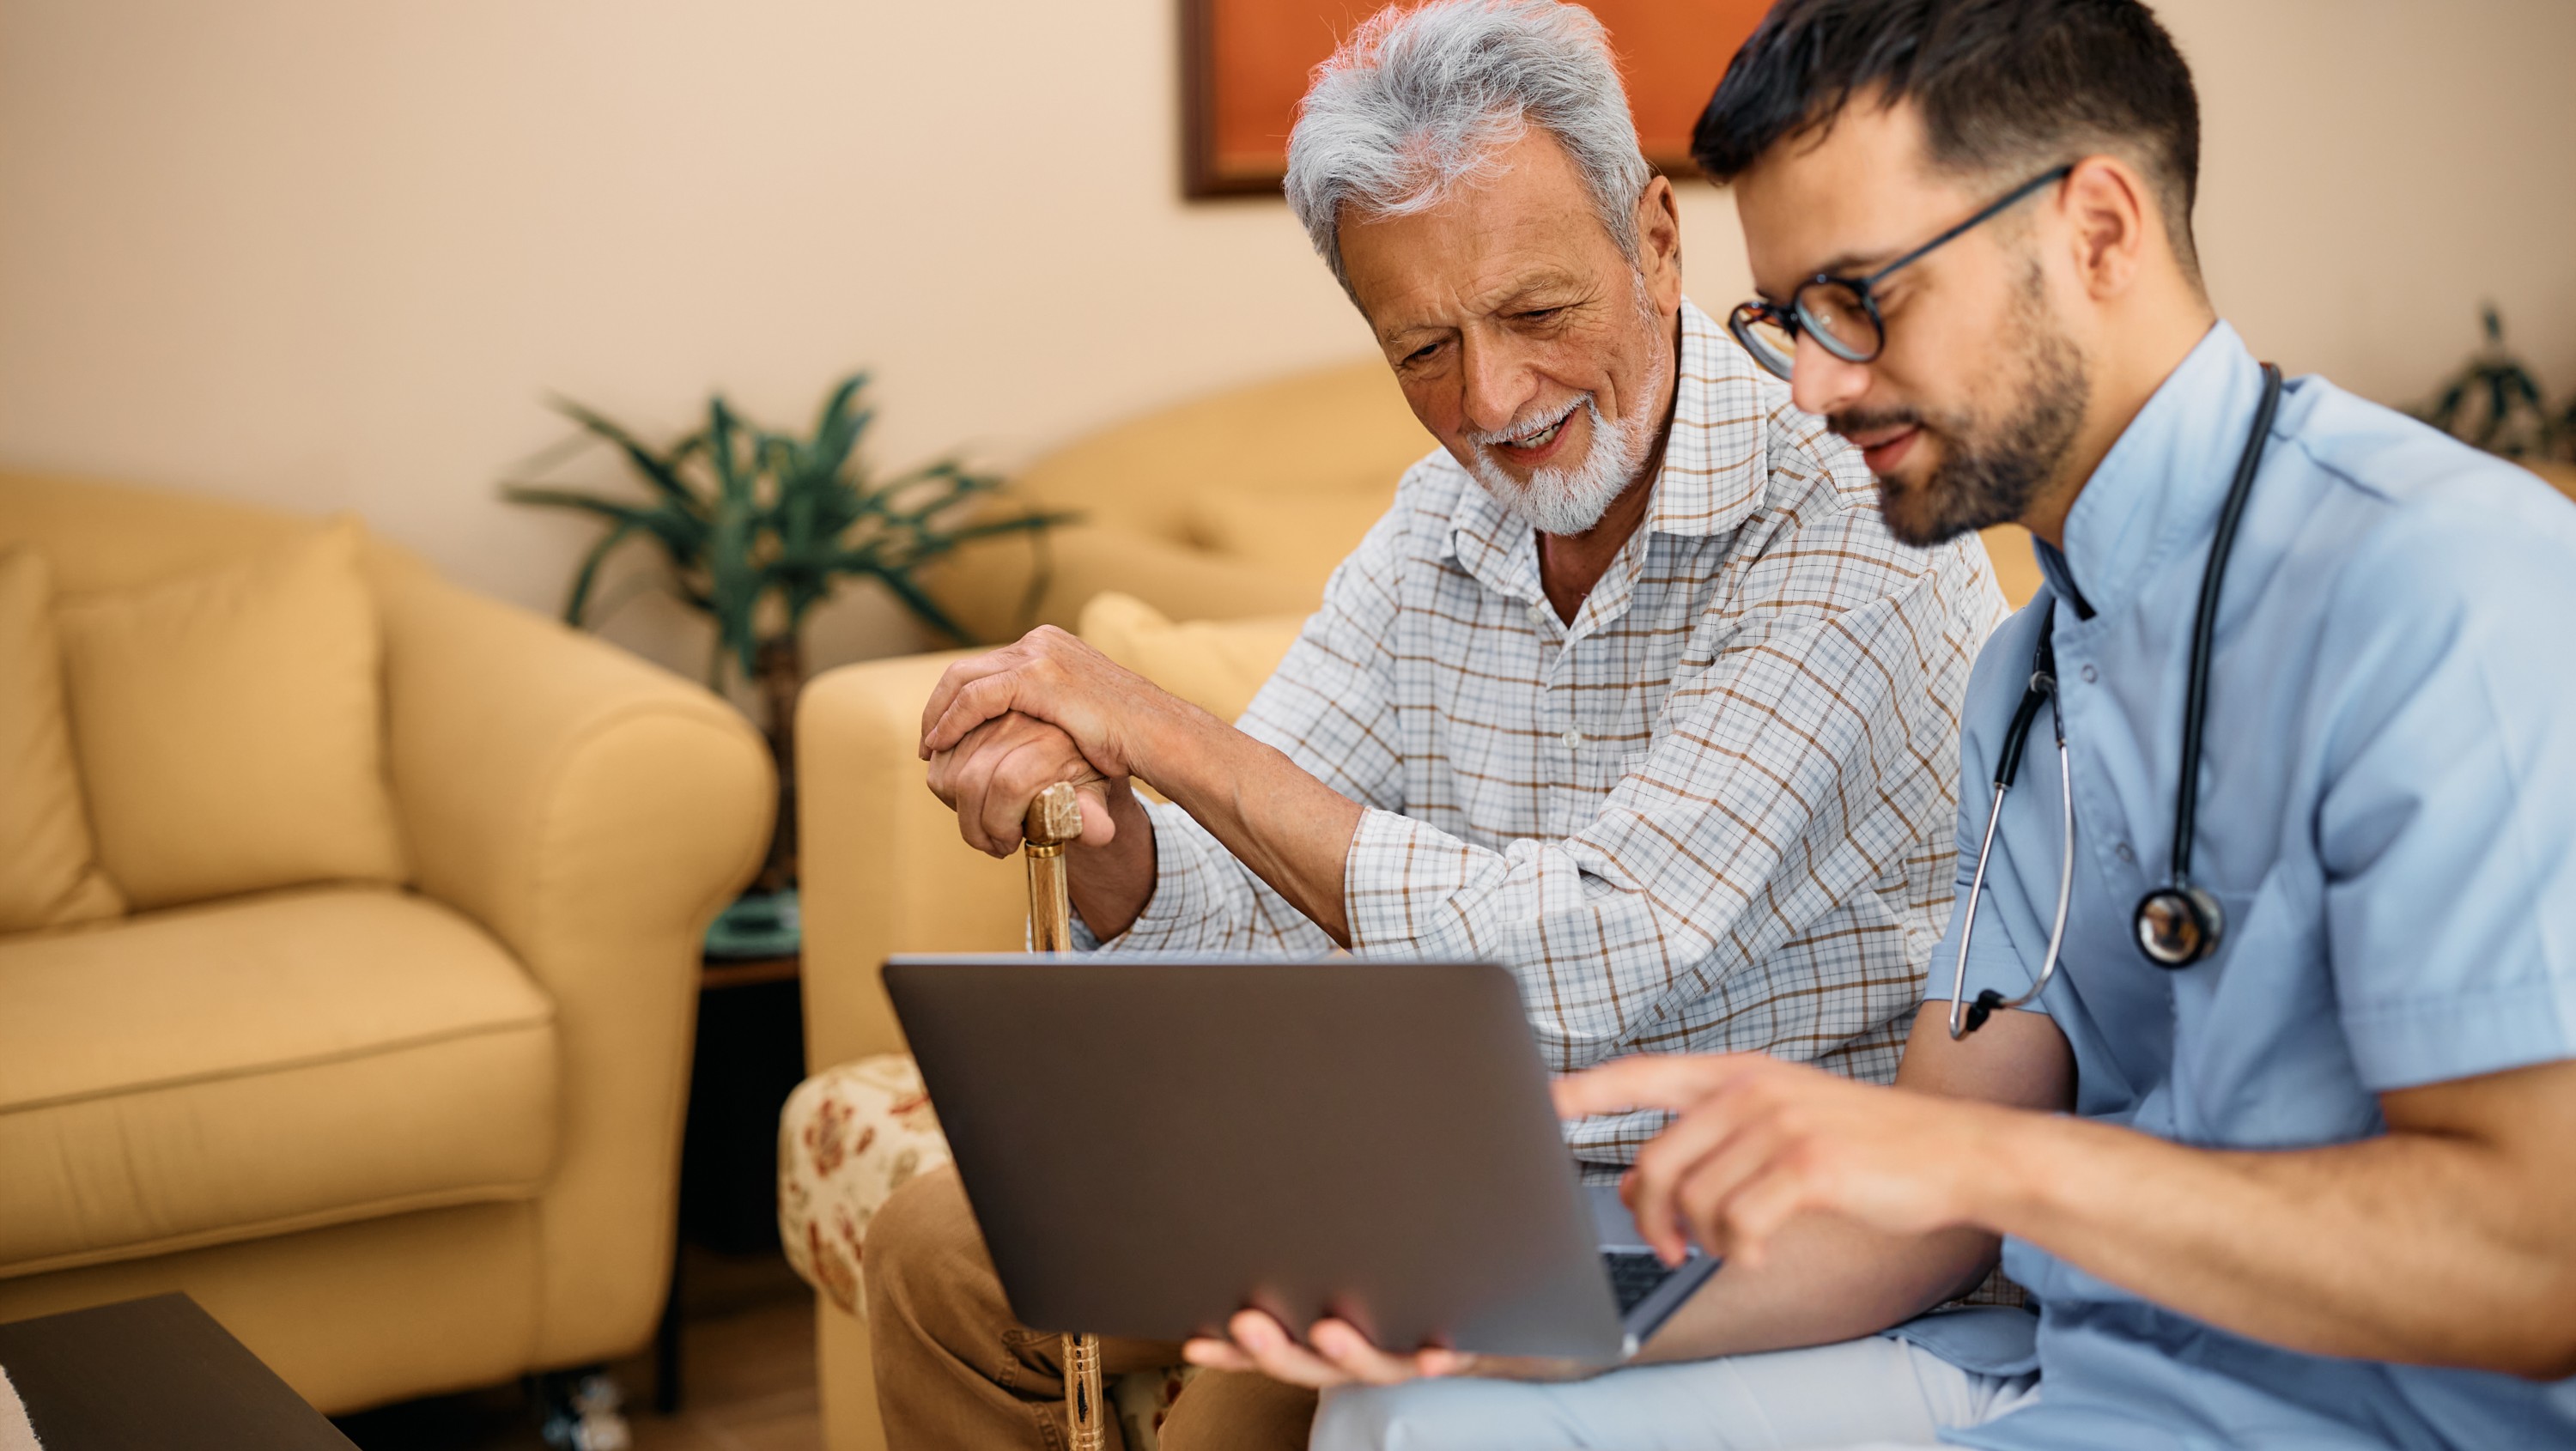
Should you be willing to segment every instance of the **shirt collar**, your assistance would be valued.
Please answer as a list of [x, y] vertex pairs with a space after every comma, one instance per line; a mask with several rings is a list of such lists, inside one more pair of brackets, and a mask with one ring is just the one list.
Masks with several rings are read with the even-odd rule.
[[[1673, 418], [1642, 531], [1685, 536], [1718, 536], [1733, 530], [1755, 511], [1765, 495], [1768, 427], [1761, 426], [1772, 410], [1756, 365], [1715, 320], [1685, 297], [1680, 308], [1680, 337]], [[1533, 530], [1505, 510], [1471, 473], [1453, 514], [1449, 548], [1460, 565], [1489, 587], [1516, 598], [1537, 599], [1541, 595]]]
[[2038, 543], [2041, 566], [2062, 599], [2085, 602], [2090, 614], [2119, 610], [2213, 530], [2261, 394], [2260, 366], [2228, 323], [2220, 320], [2167, 377], [2110, 449], [2078, 495], [2067, 518], [2063, 551]]

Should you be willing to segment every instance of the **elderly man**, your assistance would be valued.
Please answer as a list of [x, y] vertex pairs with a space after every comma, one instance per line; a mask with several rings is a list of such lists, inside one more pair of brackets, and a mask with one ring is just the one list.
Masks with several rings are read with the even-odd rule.
[[[1414, 467], [1238, 727], [1209, 718], [1052, 629], [953, 668], [926, 707], [922, 748], [970, 843], [1002, 854], [1039, 788], [1071, 779], [1086, 791], [1082, 845], [1068, 855], [1080, 929], [1115, 949], [1491, 958], [1516, 972], [1544, 1052], [1567, 1071], [1640, 1049], [1754, 1050], [1885, 1083], [1950, 897], [1958, 700], [2001, 601], [1974, 541], [1915, 550], [1889, 536], [1862, 465], [1683, 294], [1673, 188], [1645, 166], [1601, 26], [1580, 8], [1539, 0], [1455, 0], [1371, 19], [1317, 76], [1291, 143], [1287, 195], [1440, 447]], [[881, 1406], [895, 1445], [1047, 1446], [1061, 1416], [1056, 1339], [1012, 1324], [952, 1174], [894, 1195], [865, 1244]], [[1255, 1376], [1219, 1373], [1191, 1387], [1165, 1432], [1168, 1447], [1303, 1445], [1312, 1394]], [[1572, 1153], [1605, 1176], [1627, 1163], [1661, 1117], [1619, 1113], [1574, 1126]], [[1178, 1362], [1177, 1345], [1106, 1344], [1111, 1371]], [[1171, 804], [1140, 803], [1129, 777], [1148, 779]]]

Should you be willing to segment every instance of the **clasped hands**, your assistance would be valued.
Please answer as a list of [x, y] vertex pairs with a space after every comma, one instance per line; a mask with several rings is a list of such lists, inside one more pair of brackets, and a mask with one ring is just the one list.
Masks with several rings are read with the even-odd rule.
[[1075, 786], [1082, 803], [1081, 843], [1092, 848], [1108, 845], [1116, 835], [1110, 798], [1127, 793], [1145, 738], [1180, 703], [1063, 630], [1043, 625], [1009, 646], [957, 663], [945, 671], [924, 708], [919, 753], [929, 764], [929, 788], [958, 814], [961, 834], [970, 845], [999, 858], [1018, 848], [1028, 805], [1046, 787], [1067, 781]]

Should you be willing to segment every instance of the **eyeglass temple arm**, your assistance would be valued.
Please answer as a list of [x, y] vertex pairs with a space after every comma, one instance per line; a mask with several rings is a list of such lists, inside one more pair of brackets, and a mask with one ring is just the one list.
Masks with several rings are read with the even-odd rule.
[[1992, 218], [2034, 192], [2071, 174], [2075, 164], [2068, 163], [2035, 177], [1944, 232], [1859, 280], [1865, 289]]

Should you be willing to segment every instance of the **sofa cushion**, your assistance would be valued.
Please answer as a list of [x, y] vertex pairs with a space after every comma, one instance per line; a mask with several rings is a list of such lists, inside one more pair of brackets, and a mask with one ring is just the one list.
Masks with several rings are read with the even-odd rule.
[[359, 532], [343, 522], [262, 551], [229, 567], [127, 591], [74, 597], [58, 607], [74, 740], [102, 865], [135, 907], [166, 906], [318, 881], [401, 881], [406, 869], [384, 770], [382, 653], [374, 601], [359, 571]]
[[135, 917], [88, 930], [0, 940], [0, 1276], [22, 1274], [452, 1203], [533, 1196], [555, 1155], [558, 1065], [550, 1002], [516, 962], [476, 925], [432, 901], [380, 887], [316, 888]]
[[49, 566], [42, 553], [24, 548], [0, 551], [0, 934], [48, 928], [119, 915], [125, 904], [97, 864], [65, 715]]
[[1174, 623], [1145, 603], [1125, 594], [1104, 591], [1086, 605], [1080, 621], [1079, 637], [1119, 664], [1142, 675], [1168, 691], [1230, 722], [1238, 718], [1295, 642], [1306, 617], [1288, 615], [1235, 620]]
[[1272, 494], [1233, 488], [1207, 488], [1191, 496], [1183, 526], [1189, 541], [1213, 552], [1287, 573], [1319, 590], [1392, 506], [1392, 492], [1384, 480], [1370, 480], [1373, 486]]

